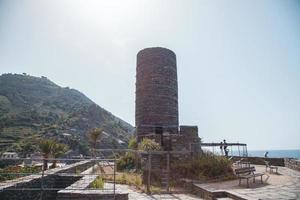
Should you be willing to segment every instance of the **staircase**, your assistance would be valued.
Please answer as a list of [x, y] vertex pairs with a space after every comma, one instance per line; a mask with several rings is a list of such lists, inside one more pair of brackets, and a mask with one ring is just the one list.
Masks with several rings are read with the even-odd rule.
[[161, 174], [161, 186], [163, 187], [167, 187], [168, 185], [168, 171], [164, 169], [162, 170], [160, 176]]

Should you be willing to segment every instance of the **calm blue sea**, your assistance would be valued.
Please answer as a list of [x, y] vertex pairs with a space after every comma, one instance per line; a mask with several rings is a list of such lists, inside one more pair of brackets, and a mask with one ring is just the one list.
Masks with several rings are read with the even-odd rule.
[[268, 157], [272, 157], [276, 158], [280, 157], [280, 158], [284, 157], [295, 158], [300, 159], [300, 150], [248, 150], [248, 156], [252, 156], [263, 157], [265, 152], [268, 151]]
[[[300, 160], [300, 149], [296, 150], [248, 150], [248, 156], [259, 157], [264, 157], [265, 152], [268, 151], [268, 157], [281, 158], [296, 158]], [[241, 155], [242, 157], [243, 153], [241, 149], [240, 154], [239, 153], [237, 150], [231, 150], [231, 148], [229, 148], [229, 156], [236, 156]], [[222, 154], [221, 153], [221, 151], [217, 148], [215, 148], [213, 152], [212, 148], [202, 148], [205, 150], [210, 151], [218, 155]]]

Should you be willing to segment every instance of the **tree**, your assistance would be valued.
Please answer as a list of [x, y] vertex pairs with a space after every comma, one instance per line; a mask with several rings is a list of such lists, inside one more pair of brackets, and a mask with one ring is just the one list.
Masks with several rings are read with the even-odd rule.
[[54, 158], [53, 163], [51, 167], [53, 168], [57, 167], [56, 166], [57, 161], [54, 159], [61, 156], [66, 152], [68, 148], [67, 145], [61, 143], [57, 143], [57, 142], [51, 139], [43, 139], [45, 140], [41, 140], [39, 144], [39, 148], [43, 155], [44, 160], [43, 167], [44, 170], [48, 169], [48, 160], [51, 156], [52, 157]]
[[53, 163], [51, 167], [54, 168], [56, 168], [57, 161], [56, 158], [57, 158], [64, 155], [68, 148], [67, 145], [60, 143], [55, 143], [52, 147], [51, 154], [53, 157], [54, 158]]
[[97, 142], [100, 138], [102, 136], [103, 130], [100, 128], [96, 128], [91, 130], [90, 130], [88, 134], [88, 138], [92, 148], [92, 154], [95, 158], [95, 151]]
[[46, 140], [41, 140], [39, 144], [39, 148], [43, 155], [44, 160], [43, 167], [44, 170], [48, 169], [48, 159], [50, 156], [52, 152], [52, 149], [55, 143], [55, 141], [50, 139], [44, 139]]

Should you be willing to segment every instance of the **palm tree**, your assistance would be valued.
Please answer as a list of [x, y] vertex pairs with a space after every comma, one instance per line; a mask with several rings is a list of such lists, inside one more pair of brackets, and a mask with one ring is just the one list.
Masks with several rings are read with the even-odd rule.
[[68, 149], [67, 145], [60, 143], [55, 143], [52, 147], [51, 154], [53, 157], [54, 158], [52, 166], [50, 167], [55, 168], [56, 168], [57, 160], [55, 158], [57, 158], [63, 155], [64, 155], [64, 154], [67, 150]]
[[92, 147], [92, 153], [95, 158], [95, 151], [97, 142], [100, 138], [103, 132], [104, 131], [100, 128], [96, 128], [91, 130], [90, 130], [88, 134], [88, 138], [90, 143]]
[[55, 141], [50, 139], [44, 139], [46, 140], [41, 140], [39, 144], [39, 148], [43, 155], [44, 160], [43, 165], [43, 170], [47, 170], [48, 168], [48, 159], [50, 156], [52, 152], [53, 145], [55, 144]]

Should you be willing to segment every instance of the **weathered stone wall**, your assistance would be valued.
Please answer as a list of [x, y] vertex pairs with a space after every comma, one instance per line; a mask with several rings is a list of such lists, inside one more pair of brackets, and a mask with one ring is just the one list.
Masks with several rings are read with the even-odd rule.
[[285, 166], [284, 159], [285, 158], [272, 158], [256, 157], [244, 157], [234, 156], [233, 159], [234, 161], [238, 160], [243, 159], [246, 161], [248, 161], [252, 164], [263, 165], [265, 165], [265, 162], [263, 161], [267, 161], [271, 164], [269, 165], [280, 166]]
[[42, 195], [42, 199], [53, 200], [55, 200], [57, 195], [57, 191], [61, 188], [67, 187], [69, 185], [76, 181], [81, 177], [79, 176], [66, 176], [54, 175], [50, 175], [43, 178], [43, 187], [46, 189], [42, 190], [41, 188], [42, 182], [41, 184], [42, 180], [41, 178], [36, 178], [31, 180], [27, 182], [20, 182], [13, 187], [7, 188], [5, 188], [7, 189], [0, 192], [0, 199], [18, 200], [39, 199]]
[[[32, 175], [3, 182], [0, 185], [0, 199], [24, 200], [31, 199], [39, 199], [42, 194], [43, 199], [47, 199], [52, 200], [56, 199], [57, 191], [68, 186], [81, 178], [81, 176], [74, 175], [74, 176], [63, 175], [63, 173], [75, 173], [79, 171], [81, 172], [94, 165], [94, 163], [89, 161], [83, 161], [68, 165], [62, 168], [57, 168], [48, 170], [44, 172], [44, 176], [42, 180], [42, 174], [40, 173], [36, 175]], [[44, 187], [44, 191], [40, 188]]]
[[185, 185], [186, 189], [195, 195], [201, 198], [202, 199], [210, 200], [221, 199], [228, 199], [241, 200], [245, 200], [247, 199], [238, 196], [229, 192], [220, 190], [218, 191], [210, 191], [199, 186], [191, 182], [187, 182]]
[[[179, 169], [174, 168], [174, 166], [179, 163], [183, 163], [187, 161], [188, 160], [192, 159], [193, 155], [191, 152], [182, 152], [166, 151], [164, 152], [152, 152], [151, 155], [151, 166], [150, 168], [151, 172], [150, 179], [151, 185], [157, 186], [164, 187], [167, 185], [167, 178], [169, 177], [170, 182], [171, 181], [178, 180], [181, 178], [186, 178], [184, 177], [178, 176], [177, 170]], [[142, 154], [141, 165], [141, 166], [143, 174], [142, 176], [144, 185], [145, 184], [146, 186], [148, 182], [149, 166], [149, 154], [146, 153]], [[169, 158], [169, 166], [168, 163], [168, 156]], [[174, 176], [176, 173], [176, 177]]]
[[128, 193], [121, 193], [117, 191], [114, 195], [113, 191], [105, 190], [105, 185], [108, 183], [105, 183], [104, 188], [104, 190], [96, 189], [90, 189], [90, 186], [93, 181], [99, 176], [97, 175], [85, 175], [79, 180], [74, 183], [68, 187], [62, 190], [58, 191], [56, 199], [58, 200], [71, 199], [82, 200], [89, 199], [110, 200], [127, 200], [128, 198]]
[[86, 160], [88, 161], [77, 162], [72, 164], [65, 168], [60, 169], [59, 172], [55, 172], [58, 173], [73, 173], [75, 174], [79, 172], [82, 172], [95, 165], [95, 162], [94, 161]]
[[284, 161], [285, 166], [291, 169], [293, 169], [299, 171], [300, 171], [300, 160], [297, 160], [293, 158], [285, 158]]
[[153, 133], [148, 135], [140, 136], [140, 139], [144, 137], [146, 137], [154, 140], [158, 143], [162, 145], [164, 151], [185, 151], [189, 152], [198, 153], [201, 151], [200, 143], [200, 139], [198, 136], [198, 127], [196, 126], [180, 126], [180, 129], [179, 134], [168, 134], [170, 133], [157, 134]]
[[97, 194], [96, 192], [92, 193], [87, 192], [79, 193], [74, 193], [70, 192], [70, 193], [59, 194], [59, 195], [57, 198], [57, 200], [128, 200], [128, 193], [126, 194], [115, 194], [117, 195], [111, 194]]
[[177, 78], [176, 55], [170, 50], [158, 47], [156, 48], [147, 48], [139, 52], [137, 56], [136, 81], [136, 122], [137, 136], [147, 134], [151, 131], [153, 127], [162, 127], [164, 132], [169, 132], [173, 134], [175, 129], [168, 130], [168, 126], [178, 127], [178, 93]]
[[198, 136], [198, 127], [196, 126], [180, 126], [180, 133], [178, 137], [177, 138], [175, 137], [172, 138], [172, 150], [175, 151], [184, 151], [182, 150], [193, 152], [199, 152], [200, 150], [200, 139]]

